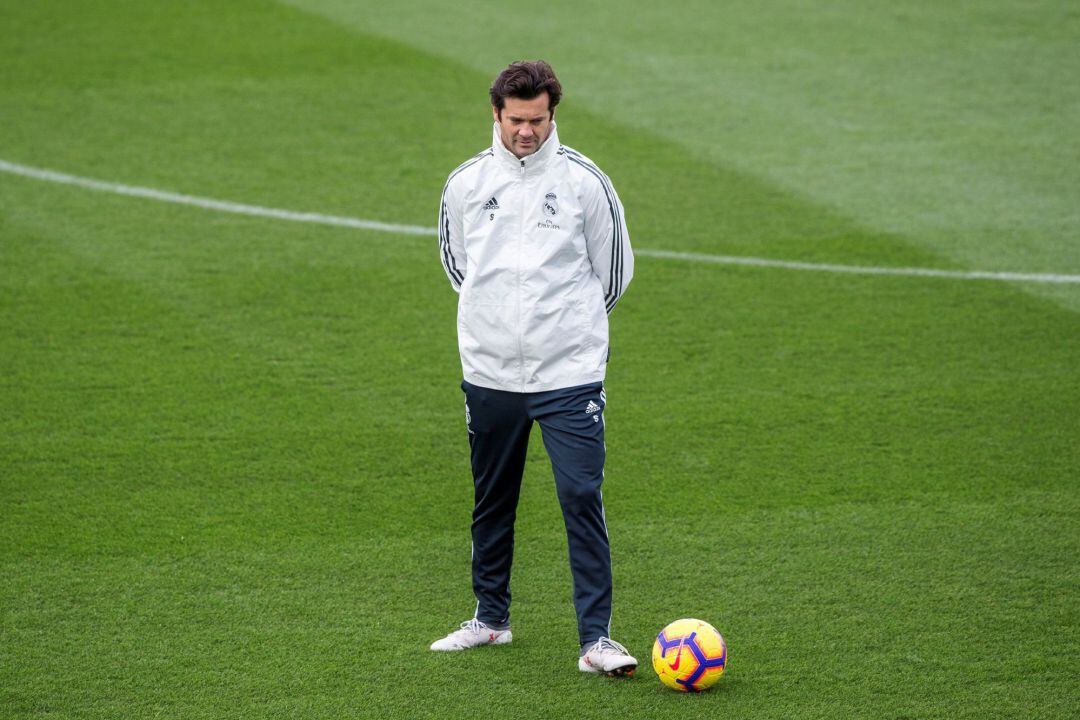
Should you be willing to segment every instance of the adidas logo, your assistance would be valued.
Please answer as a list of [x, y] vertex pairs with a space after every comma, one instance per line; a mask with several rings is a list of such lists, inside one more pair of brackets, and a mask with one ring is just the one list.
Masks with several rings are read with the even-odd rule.
[[496, 198], [493, 195], [488, 202], [483, 206], [483, 211], [495, 210], [500, 209]]
[[591, 414], [597, 412], [601, 410], [601, 406], [595, 403], [594, 401], [590, 400], [585, 410], [586, 414]]

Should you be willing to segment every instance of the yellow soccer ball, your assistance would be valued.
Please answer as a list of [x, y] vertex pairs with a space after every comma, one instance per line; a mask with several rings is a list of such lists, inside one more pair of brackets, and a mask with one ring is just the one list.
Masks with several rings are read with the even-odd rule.
[[716, 683], [724, 672], [727, 661], [727, 650], [725, 641], [718, 631], [709, 623], [695, 619], [681, 619], [668, 624], [657, 636], [652, 652], [652, 664], [661, 681], [670, 688], [683, 692], [697, 692], [707, 689]]

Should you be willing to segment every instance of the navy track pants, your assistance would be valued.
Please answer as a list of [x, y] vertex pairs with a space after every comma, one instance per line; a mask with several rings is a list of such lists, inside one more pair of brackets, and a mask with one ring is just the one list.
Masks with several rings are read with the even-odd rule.
[[473, 547], [472, 570], [474, 592], [478, 601], [476, 618], [495, 627], [509, 625], [510, 592], [509, 585], [514, 543], [514, 525], [532, 422], [540, 424], [544, 444], [551, 461], [567, 535], [580, 642], [585, 645], [610, 634], [612, 584], [610, 552], [601, 491], [605, 454], [603, 410], [606, 398], [601, 382], [545, 392], [519, 393], [489, 389], [463, 382], [475, 491], [472, 531]]

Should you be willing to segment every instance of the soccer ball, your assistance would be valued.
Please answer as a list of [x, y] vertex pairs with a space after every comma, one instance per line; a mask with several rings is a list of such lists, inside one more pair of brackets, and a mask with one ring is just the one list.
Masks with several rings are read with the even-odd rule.
[[669, 687], [682, 692], [697, 692], [707, 689], [716, 683], [724, 672], [727, 661], [727, 650], [725, 640], [711, 624], [695, 619], [681, 619], [668, 624], [658, 635], [652, 648], [652, 661], [654, 669], [663, 683]]

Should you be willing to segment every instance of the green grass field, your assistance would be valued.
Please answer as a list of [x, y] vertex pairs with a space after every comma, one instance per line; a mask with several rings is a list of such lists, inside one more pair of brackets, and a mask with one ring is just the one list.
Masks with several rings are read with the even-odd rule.
[[[612, 318], [605, 496], [616, 580], [614, 634], [646, 664], [629, 682], [579, 674], [565, 539], [547, 459], [535, 436], [518, 519], [513, 645], [442, 656], [425, 648], [473, 612], [469, 573], [471, 491], [454, 324], [456, 298], [440, 267], [435, 238], [247, 217], [0, 174], [0, 718], [908, 718], [1073, 718], [1080, 703], [1080, 284], [841, 274], [639, 257], [636, 277]], [[555, 3], [527, 7], [409, 0], [389, 6], [333, 0], [170, 2], [44, 0], [0, 3], [0, 160], [99, 180], [276, 208], [433, 227], [445, 174], [490, 141], [489, 81], [510, 59], [546, 57], [567, 89], [558, 117], [561, 140], [596, 159], [621, 191], [635, 248], [849, 265], [1080, 274], [1080, 11], [1071, 2], [910, 2]], [[654, 635], [667, 622], [687, 615], [712, 621], [729, 640], [730, 668], [713, 692], [685, 697], [663, 689], [646, 663]]]

